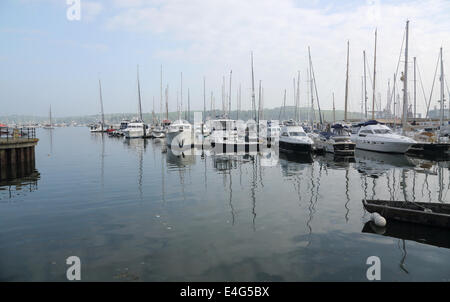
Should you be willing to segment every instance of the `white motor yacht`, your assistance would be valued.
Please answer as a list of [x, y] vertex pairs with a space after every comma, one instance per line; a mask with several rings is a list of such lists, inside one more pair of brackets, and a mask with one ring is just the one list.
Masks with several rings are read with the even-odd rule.
[[290, 125], [286, 125], [281, 128], [281, 134], [279, 140], [279, 147], [281, 150], [288, 151], [303, 153], [308, 153], [312, 152], [314, 143], [312, 139], [307, 135], [303, 128], [303, 127], [293, 124]]
[[128, 123], [127, 128], [123, 130], [123, 135], [124, 133], [125, 138], [129, 139], [134, 138], [144, 138], [142, 137], [146, 136], [146, 125], [142, 122], [135, 121], [135, 122]]
[[369, 121], [362, 126], [359, 131], [356, 140], [356, 148], [369, 151], [389, 153], [396, 153], [403, 154], [407, 152], [410, 147], [417, 143], [412, 139], [402, 135], [396, 134], [388, 127], [375, 121]]
[[167, 132], [166, 137], [167, 137], [166, 144], [171, 148], [185, 148], [189, 147], [190, 148], [193, 143], [193, 130], [191, 124], [185, 120], [176, 120], [167, 128]]

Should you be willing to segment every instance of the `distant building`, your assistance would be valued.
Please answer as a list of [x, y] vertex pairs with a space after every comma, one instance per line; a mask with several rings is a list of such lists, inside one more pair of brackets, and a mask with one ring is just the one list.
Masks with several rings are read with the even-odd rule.
[[[440, 119], [440, 109], [437, 108], [437, 106], [435, 106], [434, 109], [429, 111], [429, 117], [433, 119]], [[444, 119], [450, 119], [449, 112], [447, 108], [445, 109], [444, 110]]]

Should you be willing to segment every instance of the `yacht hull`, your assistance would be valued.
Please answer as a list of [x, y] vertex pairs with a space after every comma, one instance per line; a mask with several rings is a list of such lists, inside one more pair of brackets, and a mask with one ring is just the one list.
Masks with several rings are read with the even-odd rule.
[[312, 144], [286, 142], [282, 140], [280, 140], [279, 143], [279, 148], [286, 151], [290, 151], [300, 153], [308, 153], [312, 152]]
[[364, 140], [358, 140], [356, 144], [356, 148], [359, 149], [369, 151], [387, 153], [392, 153], [403, 154], [407, 152], [413, 144], [412, 143], [394, 142], [379, 142]]

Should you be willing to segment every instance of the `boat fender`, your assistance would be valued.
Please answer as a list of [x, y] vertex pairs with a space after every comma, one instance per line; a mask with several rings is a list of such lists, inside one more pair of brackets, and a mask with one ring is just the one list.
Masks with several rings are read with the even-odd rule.
[[386, 226], [386, 219], [383, 217], [378, 213], [372, 213], [371, 215], [371, 219], [375, 224], [377, 226], [382, 227]]

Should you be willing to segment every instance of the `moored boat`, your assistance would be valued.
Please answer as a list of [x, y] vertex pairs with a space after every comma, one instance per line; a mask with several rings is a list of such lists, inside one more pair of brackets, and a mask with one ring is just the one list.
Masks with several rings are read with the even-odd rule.
[[450, 204], [438, 203], [409, 202], [405, 201], [367, 200], [362, 200], [363, 204], [366, 210], [371, 213], [378, 213], [388, 220], [394, 220], [425, 225], [444, 228], [450, 228]]

